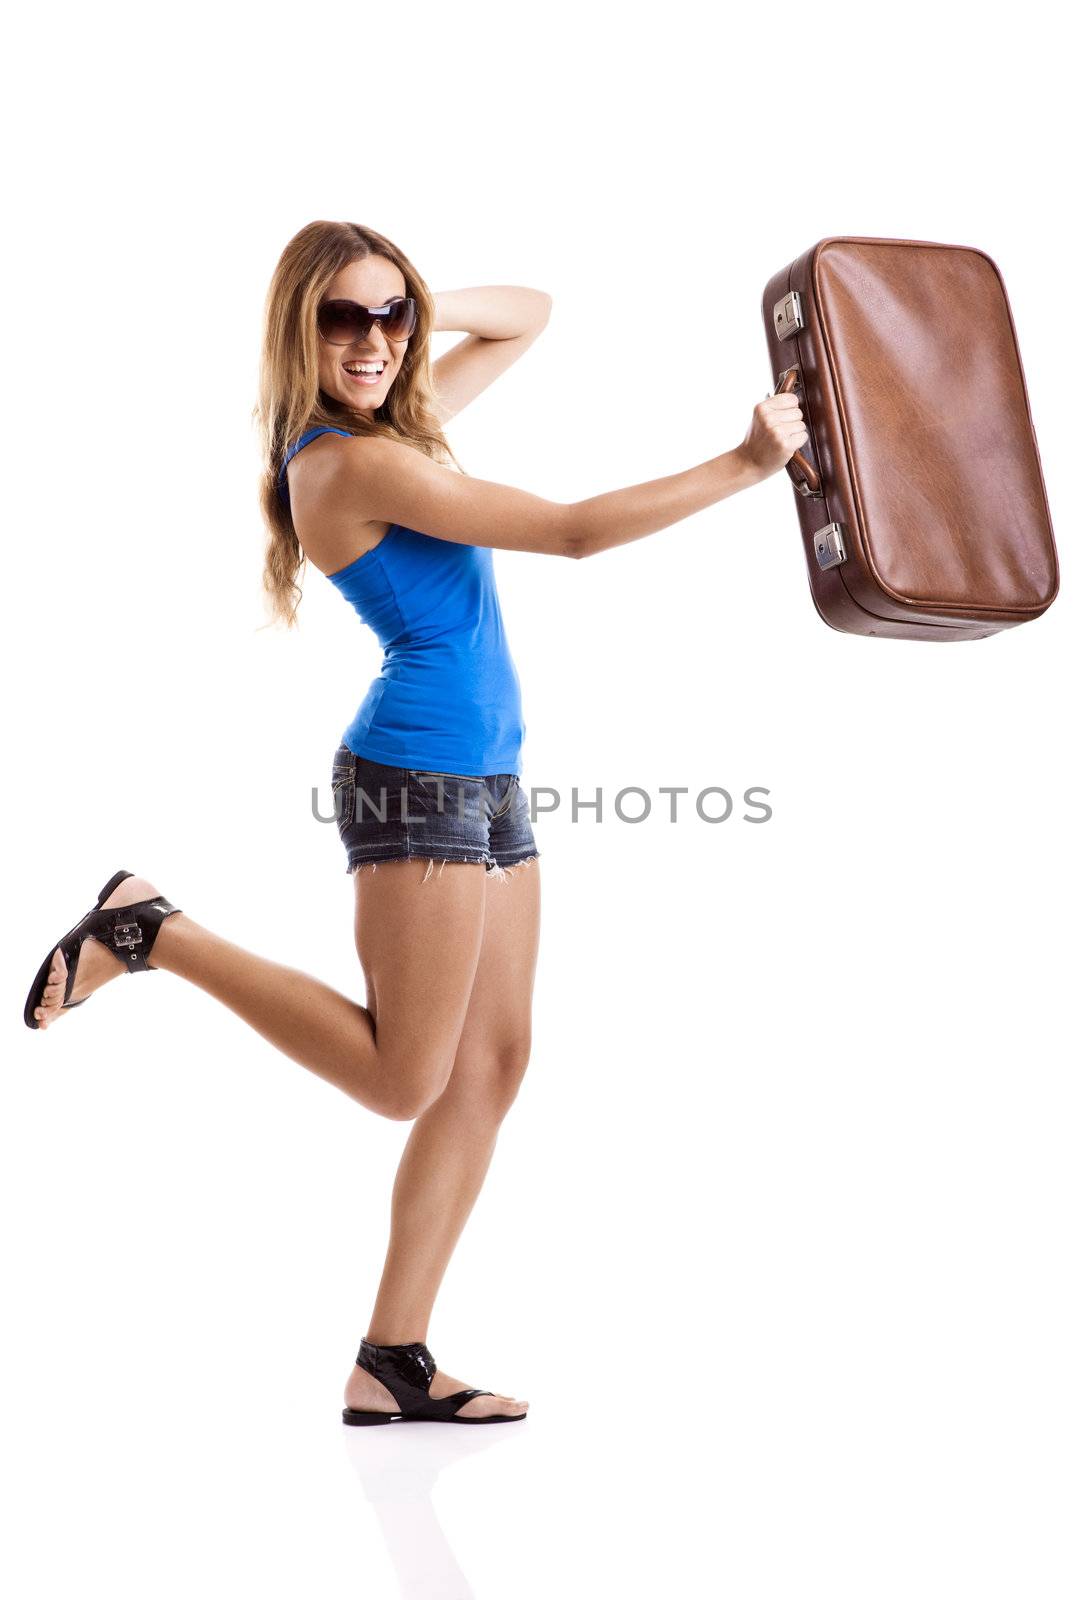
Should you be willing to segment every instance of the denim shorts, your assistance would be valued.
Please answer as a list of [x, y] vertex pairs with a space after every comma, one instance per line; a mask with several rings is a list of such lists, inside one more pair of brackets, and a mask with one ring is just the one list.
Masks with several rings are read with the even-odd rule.
[[516, 774], [460, 775], [386, 765], [360, 756], [342, 742], [333, 758], [331, 783], [337, 828], [346, 851], [348, 873], [389, 860], [421, 858], [434, 862], [483, 862], [488, 872], [503, 879], [513, 868], [538, 857], [525, 793]]

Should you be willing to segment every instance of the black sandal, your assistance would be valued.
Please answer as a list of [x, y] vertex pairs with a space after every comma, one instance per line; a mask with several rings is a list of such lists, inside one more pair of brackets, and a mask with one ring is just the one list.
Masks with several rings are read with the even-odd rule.
[[382, 1423], [422, 1421], [484, 1424], [523, 1420], [527, 1413], [464, 1417], [456, 1414], [462, 1406], [475, 1397], [493, 1392], [469, 1387], [436, 1400], [430, 1399], [429, 1388], [437, 1369], [435, 1361], [427, 1346], [421, 1342], [393, 1346], [373, 1345], [363, 1337], [356, 1363], [381, 1382], [390, 1392], [400, 1408], [399, 1412], [365, 1411], [345, 1407], [342, 1414], [344, 1423], [353, 1426], [377, 1425]]
[[149, 965], [148, 959], [162, 920], [179, 910], [162, 896], [120, 907], [102, 908], [103, 903], [125, 878], [135, 874], [120, 870], [100, 890], [96, 904], [64, 937], [51, 947], [35, 978], [24, 1007], [24, 1021], [29, 1028], [38, 1029], [40, 1025], [33, 1012], [41, 1003], [55, 951], [61, 948], [67, 965], [67, 979], [62, 1009], [70, 1009], [85, 1002], [89, 995], [75, 1001], [70, 999], [76, 976], [78, 957], [83, 941], [88, 937], [94, 937], [122, 959], [128, 972], [159, 970]]

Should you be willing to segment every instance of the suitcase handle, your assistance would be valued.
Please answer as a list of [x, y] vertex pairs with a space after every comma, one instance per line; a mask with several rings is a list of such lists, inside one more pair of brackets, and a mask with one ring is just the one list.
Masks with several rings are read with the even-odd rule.
[[[820, 475], [800, 450], [796, 450], [786, 464], [786, 469], [798, 493], [807, 497], [821, 497], [823, 492]], [[794, 366], [786, 369], [780, 374], [774, 390], [775, 394], [790, 392], [798, 387], [800, 379], [799, 369]]]

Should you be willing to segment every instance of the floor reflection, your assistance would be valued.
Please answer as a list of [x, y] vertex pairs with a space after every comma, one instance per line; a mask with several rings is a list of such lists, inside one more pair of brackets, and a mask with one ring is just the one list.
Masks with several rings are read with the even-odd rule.
[[449, 1535], [435, 1512], [432, 1490], [440, 1474], [452, 1464], [494, 1447], [504, 1450], [524, 1448], [528, 1421], [480, 1426], [432, 1423], [403, 1423], [370, 1428], [343, 1428], [345, 1449], [375, 1514], [404, 1600], [474, 1600], [474, 1590], [456, 1560]]

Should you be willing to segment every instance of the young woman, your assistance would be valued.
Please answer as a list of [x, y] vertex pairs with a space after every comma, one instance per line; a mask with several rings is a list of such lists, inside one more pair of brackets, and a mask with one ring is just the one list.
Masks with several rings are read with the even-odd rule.
[[[384, 663], [337, 748], [331, 769], [337, 821], [355, 891], [355, 939], [366, 987], [365, 1007], [311, 976], [246, 951], [192, 920], [146, 879], [121, 871], [42, 964], [25, 1004], [25, 1022], [42, 1030], [123, 971], [169, 970], [220, 1000], [284, 1053], [381, 1115], [414, 1122], [395, 1181], [388, 1252], [371, 1319], [345, 1390], [344, 1421], [357, 1424], [413, 1419], [487, 1424], [521, 1419], [528, 1403], [468, 1386], [438, 1370], [425, 1340], [438, 1286], [488, 1170], [499, 1128], [527, 1067], [540, 909], [538, 857], [520, 777], [524, 727], [518, 678], [506, 642], [492, 564], [494, 548], [579, 558], [655, 533], [779, 471], [807, 435], [796, 396], [780, 393], [756, 404], [743, 443], [682, 472], [567, 505], [458, 471], [441, 427], [525, 353], [549, 319], [550, 296], [527, 288], [493, 287], [432, 294], [401, 249], [357, 223], [314, 222], [300, 230], [281, 255], [267, 297], [258, 418], [266, 460], [261, 502], [268, 533], [265, 583], [276, 615], [292, 626], [301, 592], [294, 579], [309, 558], [382, 640]], [[430, 335], [437, 329], [469, 333], [430, 367]]]

